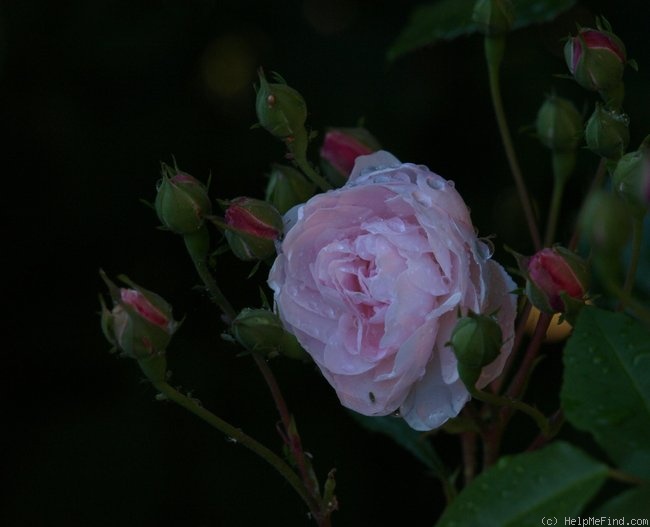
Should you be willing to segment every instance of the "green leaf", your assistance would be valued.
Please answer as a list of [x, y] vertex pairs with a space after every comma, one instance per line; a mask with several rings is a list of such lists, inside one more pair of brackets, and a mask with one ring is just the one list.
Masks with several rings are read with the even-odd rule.
[[564, 358], [565, 370], [561, 398], [566, 417], [572, 425], [581, 430], [590, 432], [598, 443], [621, 469], [641, 477], [650, 478], [650, 335], [645, 327], [627, 315], [602, 310], [592, 307], [585, 307], [579, 315], [573, 334], [566, 345]]
[[478, 31], [478, 27], [472, 20], [472, 14], [475, 0], [440, 0], [432, 4], [417, 7], [412, 13], [407, 25], [388, 51], [388, 59], [392, 61], [397, 57], [424, 46], [433, 44], [439, 40], [449, 40]]
[[543, 518], [559, 518], [561, 522], [564, 517], [574, 517], [579, 514], [583, 507], [598, 490], [607, 476], [607, 467], [591, 458], [575, 447], [563, 442], [556, 442], [538, 451], [503, 457], [495, 465], [479, 476], [457, 496], [444, 513], [436, 525], [438, 527], [458, 527], [470, 525], [479, 525], [483, 527], [521, 527], [542, 525]]
[[373, 432], [378, 432], [389, 437], [412, 454], [420, 461], [434, 472], [437, 477], [443, 478], [447, 477], [447, 470], [431, 444], [427, 439], [425, 435], [412, 429], [403, 419], [390, 416], [376, 417], [371, 417], [362, 415], [355, 412], [350, 412], [353, 418], [364, 427]]
[[[434, 3], [417, 7], [412, 13], [408, 24], [392, 45], [388, 52], [389, 61], [414, 50], [435, 43], [439, 40], [451, 40], [460, 36], [472, 34], [478, 32], [478, 27], [472, 20], [472, 16], [475, 0], [440, 0]], [[577, 0], [513, 0], [516, 18], [514, 22], [513, 29], [523, 28], [529, 25], [547, 22], [551, 20], [574, 5]]]
[[612, 518], [619, 518], [624, 516], [628, 518], [650, 518], [650, 483], [645, 485], [625, 491], [621, 493], [597, 508], [591, 516], [596, 517], [601, 517], [606, 516]]
[[576, 4], [576, 0], [513, 0], [515, 12], [515, 19], [513, 29], [519, 29], [531, 25], [549, 22], [572, 7]]

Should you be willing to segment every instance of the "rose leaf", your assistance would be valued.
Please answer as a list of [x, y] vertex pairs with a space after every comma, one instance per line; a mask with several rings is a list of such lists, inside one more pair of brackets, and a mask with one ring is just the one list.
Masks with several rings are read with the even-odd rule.
[[565, 348], [564, 362], [565, 368], [561, 397], [562, 404], [568, 421], [578, 429], [591, 433], [595, 440], [621, 469], [643, 478], [650, 478], [650, 335], [645, 327], [628, 315], [606, 311], [587, 306], [578, 317], [574, 331]]
[[[439, 40], [451, 40], [460, 36], [472, 34], [478, 31], [478, 26], [472, 21], [472, 14], [476, 0], [440, 0], [433, 3], [417, 7], [411, 14], [409, 21], [406, 26], [388, 50], [388, 60], [392, 61], [409, 52], [435, 43]], [[577, 0], [513, 0], [515, 15], [513, 29], [523, 28], [529, 25], [547, 22], [551, 20], [574, 5]]]
[[554, 518], [573, 517], [579, 514], [584, 506], [598, 490], [607, 476], [607, 466], [594, 460], [577, 448], [565, 442], [556, 442], [537, 451], [502, 457], [496, 464], [480, 475], [456, 497], [440, 518], [435, 527], [448, 527], [466, 525], [480, 525], [484, 527], [516, 527], [540, 525], [544, 518]]

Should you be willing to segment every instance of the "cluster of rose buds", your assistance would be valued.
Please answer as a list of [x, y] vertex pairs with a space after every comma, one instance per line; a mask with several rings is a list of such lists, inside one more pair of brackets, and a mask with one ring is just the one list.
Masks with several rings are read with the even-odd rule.
[[624, 44], [611, 30], [609, 23], [603, 19], [598, 19], [596, 28], [581, 28], [576, 36], [569, 38], [565, 44], [564, 53], [569, 71], [578, 84], [586, 90], [598, 92], [603, 100], [604, 106], [598, 105], [588, 121], [585, 135], [588, 148], [605, 159], [618, 160], [624, 153], [629, 141], [628, 118], [621, 110], [624, 94], [623, 74], [626, 64], [635, 67], [634, 61], [628, 61]]

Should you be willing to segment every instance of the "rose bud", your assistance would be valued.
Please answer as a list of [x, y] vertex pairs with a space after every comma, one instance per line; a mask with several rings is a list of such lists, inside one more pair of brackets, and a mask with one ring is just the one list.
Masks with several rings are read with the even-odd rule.
[[537, 135], [540, 141], [548, 148], [554, 151], [564, 152], [567, 151], [574, 151], [577, 147], [583, 132], [583, 122], [582, 117], [571, 101], [555, 95], [546, 98], [546, 100], [540, 108], [537, 115], [536, 125]]
[[472, 16], [472, 20], [479, 26], [479, 30], [485, 35], [490, 36], [500, 35], [508, 32], [513, 24], [514, 18], [514, 9], [510, 0], [479, 0], [475, 3]]
[[477, 236], [467, 206], [453, 184], [421, 165], [402, 163], [386, 151], [358, 157], [352, 173], [343, 187], [319, 194], [284, 215], [285, 232], [268, 279], [283, 327], [295, 336], [347, 408], [368, 416], [398, 414], [415, 430], [432, 430], [457, 416], [471, 395], [458, 375], [457, 360], [448, 344], [460, 312], [494, 313], [504, 340], [495, 361], [483, 368], [475, 387], [481, 389], [500, 375], [512, 348], [516, 305], [515, 284], [499, 264], [490, 259], [491, 251]]
[[598, 155], [611, 160], [618, 160], [623, 154], [629, 142], [629, 131], [628, 126], [629, 120], [627, 115], [605, 109], [602, 105], [597, 104], [594, 112], [586, 124], [585, 137], [588, 148]]
[[190, 234], [199, 230], [203, 225], [205, 216], [211, 214], [211, 203], [205, 186], [200, 181], [193, 177], [163, 164], [162, 173], [162, 178], [158, 184], [155, 202], [155, 208], [158, 216], [164, 227], [178, 234]]
[[631, 217], [628, 208], [621, 198], [613, 194], [603, 191], [593, 193], [588, 199], [583, 208], [580, 218], [580, 228], [586, 236], [594, 250], [602, 255], [618, 256], [629, 240], [631, 231]]
[[621, 83], [626, 60], [626, 51], [623, 42], [615, 35], [609, 31], [586, 28], [581, 28], [577, 36], [568, 39], [564, 48], [565, 60], [569, 70], [578, 84], [587, 90], [601, 92], [617, 88]]
[[324, 172], [332, 182], [340, 186], [344, 184], [352, 171], [356, 158], [362, 155], [367, 155], [380, 149], [378, 141], [365, 128], [342, 128], [329, 130], [325, 135], [324, 141], [320, 151], [321, 163]]
[[612, 180], [614, 189], [632, 208], [635, 215], [642, 217], [650, 204], [644, 188], [650, 176], [650, 136], [648, 136], [638, 150], [624, 155], [619, 161], [614, 171]]
[[[124, 355], [142, 361], [163, 357], [173, 334], [180, 324], [172, 318], [171, 306], [158, 295], [141, 287], [124, 277], [119, 277], [130, 287], [126, 288], [119, 288], [109, 279], [104, 272], [100, 270], [100, 275], [107, 285], [113, 301], [113, 307], [109, 310], [101, 297], [102, 312], [101, 319], [103, 332], [108, 341]], [[160, 362], [163, 367], [165, 362]]]
[[261, 200], [245, 197], [241, 197], [231, 201], [226, 210], [225, 214], [226, 230], [225, 235], [231, 249], [236, 256], [245, 261], [267, 259], [275, 254], [275, 242], [283, 231], [282, 218], [276, 209], [270, 204]]
[[287, 85], [285, 81], [278, 75], [274, 74], [275, 79], [279, 82], [269, 84], [261, 68], [259, 71], [260, 85], [257, 90], [256, 101], [256, 110], [260, 125], [277, 138], [286, 140], [304, 132], [304, 128], [307, 116], [307, 110], [305, 100], [296, 90]]
[[314, 193], [316, 187], [305, 178], [301, 172], [294, 168], [286, 165], [273, 164], [266, 190], [266, 200], [270, 203], [277, 209], [279, 213], [283, 214], [295, 205], [306, 202]]
[[582, 301], [586, 293], [589, 275], [586, 263], [576, 254], [564, 248], [557, 246], [552, 248], [544, 248], [526, 260], [527, 266], [525, 273], [527, 277], [526, 293], [532, 304], [540, 310], [547, 313], [565, 313], [571, 306], [566, 305], [563, 299], [567, 297]]
[[279, 353], [290, 358], [299, 359], [306, 359], [306, 354], [294, 336], [285, 331], [278, 316], [266, 309], [254, 309], [246, 308], [233, 320], [231, 328], [232, 334], [236, 341], [249, 351], [262, 354], [266, 356]]
[[491, 363], [498, 357], [503, 344], [501, 328], [495, 319], [489, 316], [477, 314], [470, 312], [466, 316], [459, 318], [453, 330], [449, 344], [452, 348], [458, 363], [458, 372], [461, 379], [470, 392], [474, 390], [483, 368]]

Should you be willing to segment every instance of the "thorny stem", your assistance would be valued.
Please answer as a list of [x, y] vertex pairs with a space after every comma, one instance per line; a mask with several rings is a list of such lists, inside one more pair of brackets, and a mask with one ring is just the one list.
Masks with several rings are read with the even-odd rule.
[[[329, 510], [322, 510], [327, 504], [322, 505], [317, 484], [310, 475], [300, 439], [276, 380], [268, 365], [262, 357], [257, 354], [253, 353], [253, 357], [269, 388], [283, 423], [284, 435], [287, 439], [289, 447], [296, 462], [302, 480], [300, 484], [301, 496], [307, 504], [314, 519], [320, 527], [328, 527], [330, 523]], [[221, 292], [207, 265], [207, 250], [204, 246], [205, 238], [197, 240], [185, 236], [186, 245], [198, 273], [215, 303], [220, 307], [229, 322], [235, 319], [237, 313], [229, 302]], [[285, 464], [294, 479], [298, 476]], [[264, 449], [272, 454], [271, 451], [260, 445]], [[282, 475], [288, 479], [285, 473], [281, 471]], [[235, 439], [239, 441], [236, 436], [229, 434]], [[187, 409], [195, 411], [184, 404]], [[259, 454], [260, 450], [253, 450]]]
[[532, 241], [537, 251], [542, 247], [541, 239], [527, 190], [516, 154], [504, 111], [500, 87], [500, 80], [499, 71], [505, 45], [505, 38], [501, 36], [495, 37], [486, 36], [484, 40], [485, 44], [485, 52], [487, 63], [491, 96], [497, 122], [503, 145], [524, 213]]
[[241, 444], [257, 454], [279, 472], [287, 481], [311, 510], [311, 498], [300, 479], [287, 463], [266, 447], [246, 434], [242, 430], [231, 425], [206, 409], [193, 399], [181, 393], [164, 381], [152, 380], [153, 386], [167, 399], [183, 407], [223, 433], [234, 442]]
[[264, 358], [258, 354], [253, 353], [254, 360], [266, 382], [271, 393], [275, 403], [282, 422], [287, 445], [291, 451], [304, 485], [307, 489], [312, 498], [310, 507], [311, 513], [317, 521], [330, 513], [321, 510], [322, 508], [321, 500], [317, 482], [312, 475], [302, 447], [301, 440], [296, 427], [274, 375]]

